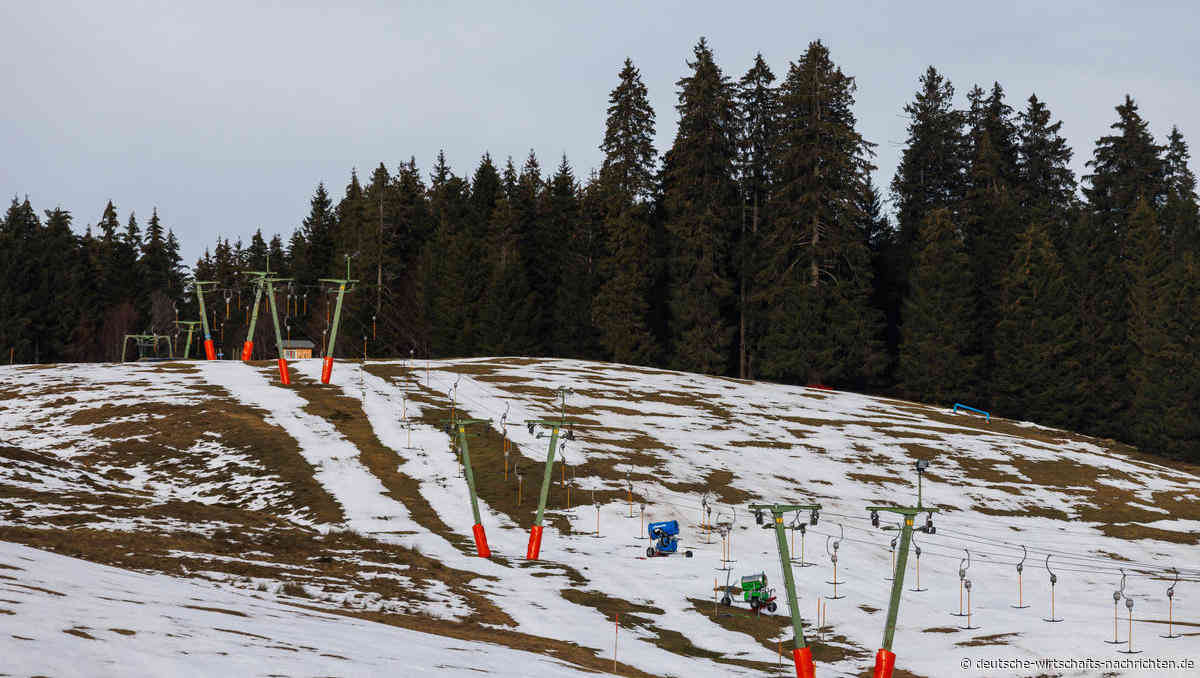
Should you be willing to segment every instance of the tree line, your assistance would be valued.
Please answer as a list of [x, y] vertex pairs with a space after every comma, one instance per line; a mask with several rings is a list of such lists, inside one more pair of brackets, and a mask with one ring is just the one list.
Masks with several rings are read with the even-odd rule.
[[[1176, 127], [1160, 144], [1129, 95], [1116, 107], [1111, 132], [1096, 141], [1082, 178], [1069, 169], [1073, 153], [1047, 103], [1034, 94], [1014, 110], [1000, 84], [969, 89], [960, 108], [951, 82], [930, 66], [904, 109], [908, 134], [896, 172], [885, 191], [872, 183], [874, 145], [862, 137], [854, 113], [856, 83], [816, 41], [777, 78], [760, 54], [740, 79], [727, 76], [702, 38], [676, 85], [678, 128], [671, 147], [660, 155], [653, 143], [657, 119], [639, 70], [627, 58], [609, 95], [600, 167], [580, 179], [565, 156], [548, 172], [532, 152], [520, 163], [483, 156], [470, 175], [457, 176], [440, 153], [426, 175], [412, 158], [392, 170], [381, 163], [364, 182], [355, 171], [337, 199], [318, 184], [303, 223], [286, 239], [255, 233], [248, 245], [221, 239], [191, 267], [196, 279], [217, 281], [208, 301], [215, 338], [226, 356], [238, 355], [252, 296], [243, 271], [268, 269], [283, 278], [276, 300], [287, 335], [325, 343], [333, 300], [319, 280], [349, 276], [359, 281], [347, 300], [336, 356], [516, 355], [574, 357], [893, 394], [936, 403], [964, 402], [1003, 415], [1125, 440], [1162, 455], [1200, 461], [1200, 418], [1189, 411], [1200, 392], [1197, 249], [1200, 244], [1200, 211], [1187, 143]], [[123, 231], [111, 202], [94, 230], [74, 236], [69, 212], [55, 208], [40, 219], [28, 202], [14, 199], [0, 232], [0, 342], [20, 361], [113, 360], [122, 334], [198, 317], [174, 236], [152, 216], [143, 235], [132, 212]], [[257, 324], [256, 355], [275, 356], [269, 321]]]

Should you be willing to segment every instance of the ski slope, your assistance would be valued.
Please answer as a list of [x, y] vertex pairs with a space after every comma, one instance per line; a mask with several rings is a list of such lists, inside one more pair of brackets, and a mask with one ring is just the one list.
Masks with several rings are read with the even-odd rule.
[[[220, 506], [233, 495], [245, 506], [324, 533], [348, 530], [394, 548], [408, 548], [466, 574], [465, 588], [412, 585], [421, 595], [402, 602], [405, 614], [504, 629], [567, 643], [611, 661], [616, 614], [626, 609], [617, 637], [619, 663], [650, 676], [758, 676], [778, 659], [773, 647], [791, 642], [791, 629], [778, 622], [737, 618], [738, 628], [712, 615], [713, 581], [724, 582], [721, 539], [700, 529], [701, 519], [733, 521], [731, 578], [764, 571], [776, 586], [782, 581], [773, 531], [760, 529], [744, 506], [752, 502], [821, 503], [821, 521], [795, 543], [810, 566], [794, 566], [801, 614], [817, 658], [818, 675], [855, 676], [870, 666], [881, 639], [889, 594], [892, 533], [871, 527], [866, 505], [916, 503], [914, 459], [931, 460], [922, 499], [940, 510], [934, 535], [918, 534], [921, 588], [914, 593], [917, 561], [911, 554], [896, 636], [897, 666], [923, 677], [958, 674], [960, 660], [1123, 657], [1112, 644], [1113, 592], [1126, 571], [1126, 595], [1135, 602], [1133, 646], [1145, 657], [1200, 660], [1200, 626], [1174, 626], [1180, 638], [1166, 639], [1168, 568], [1181, 572], [1174, 599], [1174, 620], [1197, 623], [1200, 579], [1200, 480], [1194, 468], [1165, 466], [1100, 441], [1024, 423], [953, 414], [941, 408], [861, 395], [579, 361], [494, 358], [449, 361], [338, 363], [328, 391], [356, 404], [352, 414], [393, 457], [396, 471], [415, 481], [419, 498], [399, 495], [367, 464], [362, 440], [350, 438], [341, 424], [308, 411], [312, 391], [280, 386], [271, 368], [224, 361], [166, 370], [150, 365], [88, 366], [0, 370], [7, 397], [0, 409], [0, 434], [8, 446], [90, 463], [56, 468], [40, 462], [13, 460], [0, 467], [0, 482], [27, 492], [74, 492], [83, 484], [160, 503], [179, 499]], [[146, 458], [122, 481], [84, 454], [103, 447], [94, 424], [73, 423], [73, 415], [105, 403], [134, 405], [149, 401], [194, 408], [217, 400], [248, 409], [285, 435], [341, 512], [332, 523], [284, 501], [289, 487], [216, 429], [185, 450], [234, 471], [206, 484], [182, 482]], [[465, 416], [488, 419], [498, 438], [502, 415], [526, 484], [522, 504], [479, 502], [494, 559], [473, 558], [470, 507], [460, 465], [436, 419], [451, 408]], [[522, 422], [560, 416], [554, 389], [570, 386], [566, 415], [578, 423], [563, 452], [574, 475], [572, 508], [564, 508], [557, 469], [539, 562], [523, 560], [546, 447]], [[281, 664], [281, 675], [355, 675], [359, 668], [388, 664], [370, 635], [403, 631], [311, 611], [347, 643], [331, 653], [361, 662], [355, 666]], [[642, 522], [678, 519], [694, 558], [645, 558]], [[0, 528], [56, 519], [64, 512], [41, 499], [10, 497], [0, 502]], [[185, 526], [177, 519], [103, 517], [83, 524], [94, 529], [222, 530], [220, 519]], [[272, 578], [241, 579], [209, 572], [205, 595], [244, 596]], [[507, 498], [515, 476], [503, 481], [493, 455], [488, 468], [475, 467], [483, 497]], [[475, 594], [494, 605], [503, 622], [471, 622]], [[971, 582], [971, 630], [960, 616], [959, 568]], [[297, 382], [312, 385], [320, 374], [319, 360], [293, 362]], [[365, 599], [352, 591], [308, 601], [311, 608]], [[366, 598], [365, 612], [400, 612], [401, 601]], [[1054, 624], [1041, 621], [1051, 613], [1046, 557], [1056, 575]], [[430, 506], [451, 533], [434, 530], [416, 513]], [[1020, 597], [1031, 607], [1017, 610], [1017, 564], [1026, 553]], [[134, 661], [151, 650], [131, 643], [118, 661]], [[829, 550], [839, 539], [836, 600]], [[1122, 604], [1118, 637], [1127, 641], [1126, 610]], [[205, 663], [196, 675], [213, 675], [219, 665]], [[789, 613], [780, 588], [779, 622]], [[253, 554], [220, 556], [249, 564]], [[513, 649], [513, 669], [529, 655]], [[21, 509], [21, 518], [5, 517], [9, 506]], [[430, 656], [447, 649], [431, 640]]]
[[554, 659], [501, 646], [457, 640], [307, 609], [303, 600], [247, 592], [183, 578], [126, 571], [0, 541], [0, 657], [0, 676], [48, 675], [63, 678], [94, 678], [112, 676], [259, 676], [266, 675], [417, 676], [421, 675], [531, 677], [583, 676], [588, 674]]

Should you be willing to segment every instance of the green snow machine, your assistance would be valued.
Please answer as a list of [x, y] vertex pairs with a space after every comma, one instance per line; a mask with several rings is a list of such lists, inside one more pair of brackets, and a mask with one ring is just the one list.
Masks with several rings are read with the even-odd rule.
[[[767, 588], [768, 580], [764, 572], [756, 575], [743, 576], [740, 581], [743, 601], [747, 603], [754, 612], [764, 608], [769, 612], [775, 612], [777, 608], [775, 601], [774, 588]], [[732, 605], [732, 597], [727, 590], [721, 601], [726, 606]]]

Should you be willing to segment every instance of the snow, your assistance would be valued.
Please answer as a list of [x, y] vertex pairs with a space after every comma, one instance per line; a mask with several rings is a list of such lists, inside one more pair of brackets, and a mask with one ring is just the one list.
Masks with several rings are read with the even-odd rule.
[[[914, 593], [916, 559], [910, 555], [895, 644], [900, 667], [926, 677], [959, 673], [959, 658], [1119, 658], [1111, 641], [1112, 593], [1125, 566], [1136, 620], [1166, 618], [1164, 569], [1177, 566], [1186, 574], [1174, 598], [1175, 618], [1193, 620], [1200, 561], [1196, 546], [1153, 539], [1127, 540], [1105, 535], [1105, 525], [1081, 520], [1091, 483], [1132, 493], [1138, 507], [1162, 517], [1146, 526], [1194, 538], [1200, 520], [1172, 518], [1155, 493], [1196, 494], [1200, 477], [1114, 454], [1100, 444], [1021, 422], [1032, 438], [1000, 433], [978, 417], [863, 395], [567, 360], [522, 361], [480, 360], [433, 361], [421, 385], [456, 401], [463, 414], [498, 422], [507, 405], [508, 434], [524, 457], [528, 494], [535, 496], [547, 442], [532, 437], [521, 423], [558, 415], [554, 403], [528, 394], [528, 387], [577, 389], [567, 402], [601, 427], [579, 426], [564, 452], [572, 465], [607, 458], [635, 476], [634, 492], [646, 500], [645, 521], [678, 519], [694, 558], [645, 558], [637, 506], [631, 519], [626, 504], [582, 505], [565, 514], [552, 502], [548, 512], [569, 516], [571, 535], [546, 525], [541, 562], [523, 561], [528, 533], [479, 502], [492, 551], [505, 559], [485, 560], [421, 526], [358, 458], [358, 451], [330, 422], [302, 411], [307, 402], [266, 370], [231, 361], [195, 363], [195, 374], [159, 379], [148, 370], [136, 377], [150, 386], [128, 387], [129, 373], [95, 366], [34, 373], [21, 387], [23, 396], [63, 382], [86, 387], [87, 404], [136, 397], [175, 402], [195, 402], [194, 384], [217, 385], [291, 435], [317, 480], [343, 508], [346, 528], [406, 547], [478, 576], [470, 584], [516, 621], [518, 631], [579, 644], [611, 657], [612, 613], [572, 603], [561, 593], [576, 586], [557, 564], [569, 566], [588, 580], [581, 589], [664, 610], [651, 624], [683, 635], [698, 648], [753, 661], [774, 662], [777, 656], [749, 636], [724, 630], [686, 599], [710, 600], [722, 548], [718, 538], [706, 544], [696, 524], [703, 513], [700, 493], [669, 489], [705, 485], [716, 470], [733, 473], [725, 493], [744, 492], [759, 502], [822, 503], [822, 520], [805, 537], [806, 568], [794, 568], [806, 632], [821, 600], [832, 629], [865, 652], [863, 657], [818, 664], [819, 676], [854, 676], [870, 664], [881, 639], [889, 594], [890, 540], [895, 534], [870, 527], [866, 505], [915, 503], [914, 450], [933, 458], [923, 493], [925, 504], [939, 507], [936, 535], [918, 534], [922, 592]], [[500, 676], [521, 666], [520, 675], [570, 675], [566, 668], [517, 652], [505, 666], [492, 662], [499, 650], [438, 638], [420, 641], [425, 663], [390, 664], [398, 630], [316, 612], [296, 617], [294, 608], [222, 588], [222, 606], [240, 602], [260, 624], [221, 614], [220, 625], [266, 636], [280, 645], [319, 647], [322, 651], [276, 651], [269, 642], [199, 628], [212, 613], [172, 611], [168, 628], [198, 639], [195, 665], [177, 658], [189, 639], [105, 638], [147, 661], [175, 661], [200, 675], [280, 663], [283, 672], [350, 674], [385, 665], [396, 675], [412, 675], [451, 656]], [[411, 383], [373, 376], [358, 364], [337, 363], [333, 386], [359, 402], [377, 439], [396, 453], [396, 468], [419, 482], [421, 495], [455, 533], [470, 541], [473, 520], [462, 475], [444, 431], [402, 420], [420, 414], [421, 405], [405, 398]], [[758, 671], [658, 648], [651, 629], [621, 629], [620, 661], [659, 676], [750, 676]], [[20, 447], [50, 450], [67, 457], [94, 444], [85, 428], [66, 424], [71, 406], [44, 420], [24, 411], [0, 410], [0, 431]], [[759, 528], [745, 508], [712, 502], [716, 515], [734, 516], [733, 577], [765, 570], [780, 596], [780, 615], [787, 614], [773, 532]], [[83, 584], [65, 599], [46, 602], [55, 639], [82, 657], [95, 642], [60, 633], [67, 623], [107, 628], [87, 615], [111, 614], [98, 606], [76, 609], [70, 601], [91, 592]], [[1134, 645], [1148, 657], [1200, 657], [1200, 636], [1160, 639], [1164, 625], [1135, 622]], [[1098, 476], [1064, 478], [1060, 485], [1040, 485], [1029, 464], [1065, 461]], [[960, 631], [958, 568], [971, 551], [973, 631]], [[450, 592], [419, 608], [430, 616], [460, 618], [470, 610]], [[586, 500], [588, 488], [625, 491], [624, 479], [580, 477], [575, 487]], [[829, 600], [833, 571], [827, 549], [844, 531], [837, 567], [839, 600]], [[151, 482], [148, 469], [135, 469], [133, 486], [162, 495], [183, 495]], [[40, 570], [46, 588], [67, 587], [74, 569]], [[1050, 625], [1047, 557], [1056, 574], [1055, 613], [1066, 621]], [[657, 449], [632, 454], [626, 442], [640, 432], [655, 438]], [[1026, 609], [1015, 609], [1021, 544], [1029, 548], [1022, 581]], [[291, 362], [296, 375], [316, 382], [320, 360]], [[997, 645], [961, 646], [957, 644], [993, 634], [1008, 634]], [[243, 665], [216, 650], [231, 645], [254, 659]], [[453, 372], [462, 366], [491, 370], [487, 378]], [[262, 631], [285, 615], [287, 633]], [[163, 584], [162, 601], [188, 598]], [[214, 458], [231, 453], [214, 437]], [[979, 478], [981, 465], [1005, 480]], [[199, 585], [165, 577], [174, 588]], [[70, 441], [71, 449], [56, 447], [47, 438]], [[321, 660], [321, 652], [350, 658]], [[599, 510], [600, 538], [592, 536]], [[953, 626], [953, 633], [923, 631]]]
[[97, 678], [131, 676], [354, 676], [383, 675], [496, 676], [502, 678], [539, 678], [592, 675], [545, 656], [491, 644], [463, 641], [304, 608], [305, 600], [256, 595], [190, 579], [126, 571], [0, 541], [0, 675], [50, 675], [59, 678]]

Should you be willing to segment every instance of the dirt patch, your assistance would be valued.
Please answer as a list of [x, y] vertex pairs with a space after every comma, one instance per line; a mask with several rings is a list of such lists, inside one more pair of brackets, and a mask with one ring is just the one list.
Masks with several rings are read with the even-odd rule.
[[183, 607], [190, 609], [205, 611], [247, 618], [250, 616], [244, 613], [239, 611], [220, 608], [190, 605], [184, 605]]
[[264, 640], [271, 641], [274, 639], [261, 635], [238, 630], [214, 627], [214, 630], [221, 632]]
[[978, 636], [968, 640], [955, 643], [955, 647], [970, 647], [985, 646], [1008, 645], [1010, 640], [1020, 636], [1020, 632], [1004, 633]]

